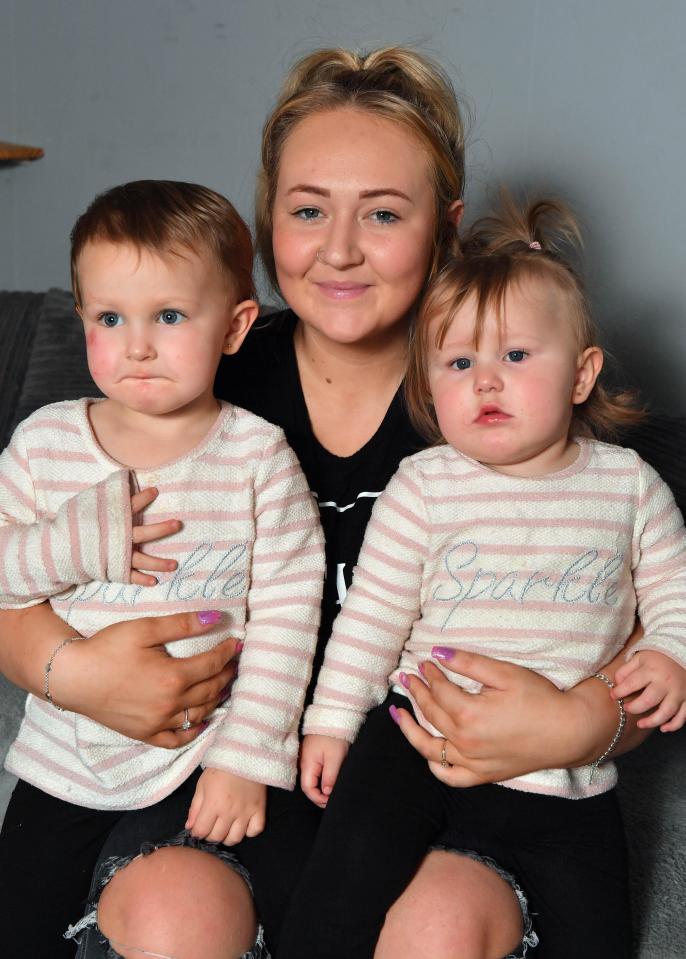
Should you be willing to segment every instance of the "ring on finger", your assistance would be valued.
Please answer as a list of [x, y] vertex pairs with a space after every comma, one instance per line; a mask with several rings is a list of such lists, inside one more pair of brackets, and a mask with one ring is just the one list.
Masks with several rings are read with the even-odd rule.
[[440, 764], [443, 768], [447, 768], [451, 766], [447, 759], [446, 751], [448, 742], [447, 738], [444, 738], [443, 741], [440, 756]]
[[188, 708], [184, 708], [184, 720], [180, 727], [181, 730], [186, 731], [191, 728], [192, 724], [189, 718], [189, 712]]

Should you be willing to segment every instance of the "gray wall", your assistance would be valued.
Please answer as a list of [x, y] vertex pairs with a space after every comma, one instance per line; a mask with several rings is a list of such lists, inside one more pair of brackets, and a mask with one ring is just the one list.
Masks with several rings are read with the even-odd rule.
[[575, 204], [588, 228], [589, 277], [597, 313], [611, 348], [655, 402], [673, 413], [686, 413], [682, 371], [686, 365], [686, 286], [681, 229], [684, 217], [682, 158], [686, 152], [686, 61], [682, 54], [686, 7], [680, 0], [426, 0], [374, 0], [303, 0], [0, 0], [0, 138], [42, 145], [47, 155], [36, 163], [0, 168], [0, 288], [38, 290], [67, 284], [67, 236], [73, 220], [97, 191], [127, 179], [150, 176], [196, 180], [226, 192], [249, 217], [261, 124], [286, 68], [298, 54], [327, 43], [368, 47], [395, 42], [414, 44], [443, 61], [476, 115], [470, 136], [468, 200], [471, 212], [482, 207], [486, 188], [502, 180], [519, 187], [559, 190]]

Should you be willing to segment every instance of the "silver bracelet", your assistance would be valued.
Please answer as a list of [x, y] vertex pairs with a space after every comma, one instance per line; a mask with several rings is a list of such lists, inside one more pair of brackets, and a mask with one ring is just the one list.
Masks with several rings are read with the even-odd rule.
[[[600, 765], [606, 761], [608, 757], [616, 747], [620, 739], [626, 724], [626, 713], [623, 699], [616, 700], [619, 711], [619, 720], [617, 728], [613, 737], [608, 747], [595, 761], [590, 764], [589, 784], [592, 783], [595, 771]], [[608, 678], [604, 673], [598, 672], [591, 677], [602, 681], [610, 689], [615, 688], [615, 683]]]
[[50, 673], [53, 667], [54, 660], [63, 649], [74, 641], [82, 639], [79, 635], [66, 639], [59, 643], [52, 653], [44, 668], [44, 694], [46, 701], [50, 703], [57, 711], [64, 711], [63, 707], [60, 706], [54, 701], [49, 688], [49, 681]]

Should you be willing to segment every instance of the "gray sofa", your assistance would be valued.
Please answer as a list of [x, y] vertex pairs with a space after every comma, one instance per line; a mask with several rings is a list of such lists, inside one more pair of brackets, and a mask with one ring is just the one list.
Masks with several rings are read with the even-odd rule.
[[[636, 956], [643, 959], [681, 959], [686, 953], [686, 744], [686, 730], [674, 735], [655, 734], [647, 744], [621, 760], [620, 791], [629, 844], [636, 933]], [[0, 292], [0, 444], [4, 447], [14, 426], [36, 408], [50, 402], [97, 393], [88, 373], [80, 325], [73, 312], [72, 296], [59, 289], [44, 294]], [[659, 470], [673, 489], [682, 509], [686, 513], [686, 418], [655, 417], [626, 441]], [[0, 676], [0, 754], [3, 758], [21, 716], [23, 694]], [[0, 771], [0, 819], [13, 786], [12, 776]]]

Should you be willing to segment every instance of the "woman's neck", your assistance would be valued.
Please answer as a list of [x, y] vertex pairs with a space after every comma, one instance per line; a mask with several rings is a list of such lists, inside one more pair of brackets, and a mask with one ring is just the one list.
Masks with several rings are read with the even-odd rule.
[[399, 324], [383, 336], [369, 342], [348, 344], [333, 341], [299, 322], [295, 330], [294, 345], [303, 392], [315, 436], [326, 449], [338, 456], [350, 456], [366, 444], [377, 431], [405, 374], [407, 359], [407, 325]]

